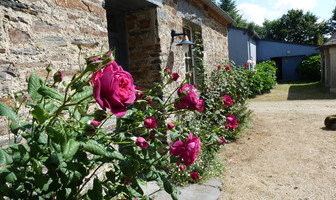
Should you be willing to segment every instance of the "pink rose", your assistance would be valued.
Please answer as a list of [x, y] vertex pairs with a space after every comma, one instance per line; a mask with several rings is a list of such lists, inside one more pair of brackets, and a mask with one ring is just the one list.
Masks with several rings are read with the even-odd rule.
[[224, 145], [228, 142], [224, 139], [226, 138], [221, 137], [217, 138], [221, 141], [216, 145]]
[[98, 127], [101, 123], [101, 122], [94, 120], [93, 120], [89, 123], [92, 125], [96, 127]]
[[222, 66], [221, 65], [217, 65], [217, 69], [221, 69]]
[[136, 142], [135, 142], [137, 146], [141, 147], [142, 148], [148, 148], [148, 146], [149, 146], [147, 141], [142, 137], [137, 137], [136, 140]]
[[199, 111], [200, 112], [202, 112], [204, 109], [204, 100], [199, 98], [193, 85], [185, 84], [178, 90], [178, 96], [181, 98], [173, 105], [178, 109], [182, 109], [186, 108]]
[[144, 120], [144, 124], [146, 128], [150, 129], [155, 128], [157, 127], [157, 123], [155, 118], [153, 117], [148, 117]]
[[226, 117], [226, 120], [228, 124], [224, 127], [227, 128], [231, 130], [233, 130], [233, 129], [238, 127], [237, 119], [234, 115], [230, 115]]
[[199, 173], [194, 171], [193, 170], [190, 174], [190, 177], [194, 180], [199, 180], [200, 178]]
[[186, 166], [184, 165], [180, 165], [179, 168], [182, 172], [183, 171], [186, 169]]
[[226, 71], [230, 70], [230, 65], [226, 65], [225, 67]]
[[171, 74], [172, 72], [170, 68], [171, 67], [166, 67], [164, 70], [165, 73], [167, 74]]
[[231, 97], [228, 95], [224, 95], [222, 98], [223, 102], [225, 106], [229, 106], [233, 105], [233, 101]]
[[199, 151], [201, 147], [201, 143], [197, 136], [195, 138], [191, 132], [185, 142], [180, 141], [180, 140], [175, 142], [172, 146], [170, 152], [171, 155], [174, 156], [179, 156], [179, 161], [183, 161], [186, 166], [190, 166], [191, 164], [195, 162], [198, 156]]
[[91, 81], [94, 85], [93, 92], [94, 97], [99, 105], [100, 105], [102, 109], [106, 110], [107, 108], [111, 110], [112, 113], [119, 117], [125, 116], [127, 108], [126, 109], [127, 104], [133, 103], [136, 97], [135, 94], [136, 93], [133, 78], [129, 73], [123, 70], [121, 66], [119, 66], [115, 61], [111, 61], [113, 62], [108, 63], [104, 70], [99, 71], [94, 74]]
[[173, 130], [171, 129], [175, 128], [176, 125], [172, 123], [168, 123], [167, 126], [169, 130]]

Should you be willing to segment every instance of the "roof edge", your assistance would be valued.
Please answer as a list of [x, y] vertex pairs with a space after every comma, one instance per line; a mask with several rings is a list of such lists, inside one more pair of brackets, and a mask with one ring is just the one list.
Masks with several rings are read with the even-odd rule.
[[216, 11], [225, 18], [232, 24], [236, 24], [236, 21], [223, 10], [220, 7], [210, 0], [203, 0], [204, 2]]

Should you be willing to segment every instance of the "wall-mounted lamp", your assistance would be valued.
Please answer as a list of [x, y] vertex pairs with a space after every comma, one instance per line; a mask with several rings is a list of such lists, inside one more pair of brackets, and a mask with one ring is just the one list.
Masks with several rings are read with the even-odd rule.
[[196, 44], [190, 41], [189, 40], [187, 34], [185, 32], [181, 33], [176, 33], [175, 29], [174, 31], [173, 29], [171, 32], [172, 41], [171, 39], [172, 43], [174, 42], [174, 37], [176, 36], [180, 36], [182, 35], [183, 37], [181, 42], [176, 45], [178, 46], [182, 46], [184, 54], [185, 52], [186, 54], [189, 50], [189, 46], [195, 45]]

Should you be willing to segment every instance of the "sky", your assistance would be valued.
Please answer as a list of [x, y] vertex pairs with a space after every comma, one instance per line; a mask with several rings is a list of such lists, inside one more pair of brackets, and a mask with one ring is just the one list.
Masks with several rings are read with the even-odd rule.
[[284, 14], [286, 14], [288, 10], [293, 9], [300, 9], [311, 12], [319, 18], [319, 21], [326, 20], [330, 19], [332, 15], [332, 11], [336, 5], [336, 0], [235, 0], [238, 11], [239, 9], [239, 14], [243, 15], [243, 18], [250, 22], [251, 21], [261, 26], [265, 19], [273, 20], [280, 18]]

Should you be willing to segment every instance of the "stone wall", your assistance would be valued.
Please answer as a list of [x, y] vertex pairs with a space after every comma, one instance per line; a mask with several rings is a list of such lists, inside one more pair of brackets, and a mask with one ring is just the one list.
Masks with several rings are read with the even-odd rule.
[[16, 92], [26, 88], [26, 81], [31, 72], [35, 71], [42, 75], [46, 75], [45, 67], [50, 63], [54, 72], [58, 70], [64, 71], [64, 75], [72, 75], [79, 67], [78, 59], [79, 53], [79, 49], [76, 45], [82, 45], [83, 49], [81, 58], [94, 54], [99, 53], [101, 47], [108, 48], [106, 13], [102, 5], [103, 0], [24, 0], [18, 1], [14, 0], [0, 0], [0, 7], [0, 98], [5, 99], [9, 92]]
[[[227, 28], [228, 22], [224, 20], [208, 7], [206, 5], [202, 0], [164, 0], [164, 4], [162, 8], [157, 8], [158, 23], [159, 25], [158, 29], [162, 53], [161, 54], [161, 58], [162, 62], [161, 66], [162, 70], [166, 66], [172, 67], [174, 72], [178, 72], [181, 76], [180, 80], [181, 82], [186, 71], [185, 66], [184, 54], [181, 47], [177, 47], [176, 44], [182, 40], [176, 37], [174, 43], [171, 43], [171, 38], [170, 33], [172, 29], [176, 30], [178, 32], [182, 32], [185, 25], [193, 26], [200, 28], [201, 36], [204, 48], [204, 62], [206, 63], [206, 67], [211, 67], [216, 66], [225, 60], [228, 60], [228, 45]], [[178, 81], [176, 85], [180, 83]]]
[[141, 87], [146, 88], [150, 88], [154, 82], [157, 82], [161, 80], [161, 68], [160, 68], [162, 61], [160, 58], [161, 52], [160, 43], [161, 39], [159, 37], [158, 30], [157, 28], [158, 24], [156, 14], [156, 8], [149, 8], [145, 9], [141, 9], [136, 11], [130, 12], [126, 14], [126, 22], [128, 43], [129, 63], [129, 69], [135, 81], [135, 84]]

